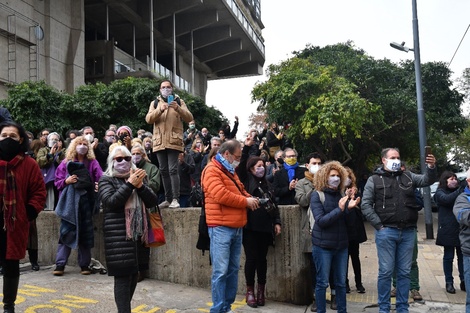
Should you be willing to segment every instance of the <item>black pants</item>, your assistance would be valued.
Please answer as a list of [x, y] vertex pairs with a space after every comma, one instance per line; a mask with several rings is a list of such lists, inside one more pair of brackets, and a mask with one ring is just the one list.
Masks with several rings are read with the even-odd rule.
[[114, 276], [114, 292], [115, 302], [119, 313], [131, 313], [131, 301], [136, 288], [137, 282], [137, 273], [131, 275], [125, 276]]
[[348, 249], [348, 253], [350, 257], [354, 272], [356, 288], [357, 287], [362, 285], [362, 281], [361, 266], [359, 255], [359, 243], [355, 241], [350, 241], [349, 244]]
[[267, 260], [266, 258], [269, 245], [272, 244], [272, 234], [268, 233], [253, 231], [248, 229], [244, 229], [243, 234], [243, 244], [246, 257], [245, 266], [245, 272], [246, 284], [249, 286], [254, 286], [255, 282], [255, 274], [257, 274], [258, 284], [266, 285], [267, 265]]

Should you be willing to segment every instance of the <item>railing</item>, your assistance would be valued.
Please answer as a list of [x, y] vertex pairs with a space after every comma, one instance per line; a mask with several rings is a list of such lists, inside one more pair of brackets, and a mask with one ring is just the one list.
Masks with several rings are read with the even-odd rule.
[[235, 15], [247, 32], [263, 55], [264, 57], [265, 53], [265, 48], [264, 43], [260, 36], [256, 33], [250, 23], [236, 3], [235, 0], [225, 0], [225, 3], [226, 1], [228, 7], [232, 10], [233, 14]]

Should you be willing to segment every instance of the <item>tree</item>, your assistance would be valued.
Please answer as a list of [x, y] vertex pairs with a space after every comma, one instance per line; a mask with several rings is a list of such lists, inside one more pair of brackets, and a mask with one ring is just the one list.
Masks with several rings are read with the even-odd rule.
[[[270, 66], [268, 72], [269, 78], [267, 82], [255, 86], [252, 93], [254, 100], [259, 100], [271, 120], [277, 121], [290, 120], [293, 125], [288, 135], [293, 138], [298, 150], [306, 152], [317, 151], [324, 154], [327, 159], [333, 159], [344, 161], [353, 160], [348, 165], [360, 173], [368, 172], [378, 162], [381, 147], [400, 147], [401, 155], [412, 165], [419, 164], [419, 148], [416, 103], [416, 88], [413, 62], [407, 61], [396, 64], [387, 59], [377, 60], [367, 55], [363, 50], [355, 48], [352, 42], [322, 47], [307, 46], [303, 51], [294, 52], [294, 57], [278, 65]], [[451, 73], [445, 64], [437, 62], [422, 64], [423, 95], [429, 142], [441, 163], [446, 161], [448, 151], [442, 148], [450, 135], [459, 133], [466, 127], [467, 123], [460, 110], [463, 99], [462, 94], [452, 88]]]
[[[10, 86], [7, 99], [1, 101], [1, 104], [8, 108], [14, 119], [20, 123], [27, 129], [35, 133], [44, 128], [49, 128], [64, 135], [68, 129], [92, 126], [97, 137], [103, 134], [111, 123], [129, 126], [135, 132], [140, 128], [151, 130], [152, 126], [145, 123], [145, 117], [148, 111], [150, 103], [158, 93], [159, 82], [150, 79], [129, 77], [125, 79], [114, 81], [108, 85], [101, 83], [85, 85], [78, 87], [73, 95], [66, 94], [58, 91], [44, 82], [27, 82]], [[214, 132], [227, 121], [221, 112], [213, 107], [208, 107], [201, 98], [195, 97], [187, 93], [175, 90], [185, 101], [193, 115], [199, 124]]]

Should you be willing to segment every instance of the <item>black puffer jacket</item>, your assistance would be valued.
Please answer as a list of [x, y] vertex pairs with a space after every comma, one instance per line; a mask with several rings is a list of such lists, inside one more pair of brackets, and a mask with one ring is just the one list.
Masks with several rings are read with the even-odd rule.
[[[134, 190], [134, 186], [122, 179], [116, 177], [102, 176], [99, 182], [99, 198], [104, 209], [104, 233], [106, 262], [108, 270], [108, 275], [112, 276], [129, 275], [138, 272], [138, 254], [137, 246], [142, 243], [139, 241], [126, 240], [125, 204]], [[147, 185], [143, 185], [141, 188], [137, 189], [137, 194], [143, 201], [146, 207], [152, 207], [157, 205], [158, 199], [154, 192]]]
[[463, 188], [450, 189], [446, 187], [447, 188], [438, 188], [434, 196], [435, 201], [438, 207], [438, 229], [437, 233], [436, 244], [442, 246], [447, 246], [460, 247], [459, 232], [459, 223], [455, 217], [453, 213], [453, 208], [455, 201], [459, 195], [463, 192]]

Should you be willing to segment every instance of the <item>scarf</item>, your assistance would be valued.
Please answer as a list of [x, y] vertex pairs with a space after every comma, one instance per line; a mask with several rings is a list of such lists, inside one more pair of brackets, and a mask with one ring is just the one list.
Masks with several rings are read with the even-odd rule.
[[229, 162], [219, 153], [217, 153], [215, 157], [216, 160], [220, 163], [233, 175], [235, 172], [235, 170]]
[[289, 165], [286, 163], [283, 164], [284, 168], [287, 170], [288, 174], [289, 182], [290, 182], [294, 179], [295, 175], [295, 170], [298, 166], [298, 162], [293, 165]]
[[17, 155], [9, 161], [0, 160], [0, 189], [3, 193], [3, 197], [1, 199], [2, 203], [1, 208], [3, 212], [4, 220], [4, 225], [3, 229], [6, 231], [10, 231], [14, 230], [14, 228], [16, 217], [17, 192], [16, 180], [15, 175], [13, 170], [17, 165], [21, 163], [24, 158], [24, 154], [22, 153]]
[[146, 210], [145, 205], [137, 194], [137, 192], [134, 188], [130, 197], [126, 202], [125, 207], [126, 231], [126, 239], [129, 240], [138, 241], [139, 239], [144, 243], [148, 243], [148, 224]]
[[310, 173], [312, 172], [306, 171], [305, 174], [305, 178], [306, 178], [311, 182], [313, 183], [314, 174]]

